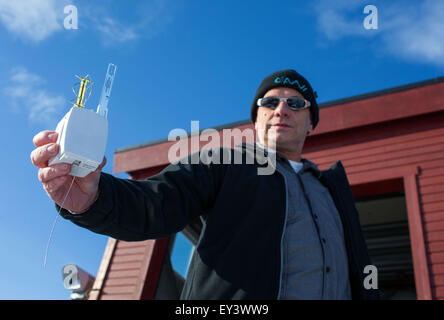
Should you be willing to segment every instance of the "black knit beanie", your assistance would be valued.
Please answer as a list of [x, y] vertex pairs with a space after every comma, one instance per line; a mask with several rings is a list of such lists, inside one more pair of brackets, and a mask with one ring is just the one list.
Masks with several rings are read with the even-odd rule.
[[288, 87], [297, 90], [306, 100], [310, 101], [311, 105], [309, 109], [313, 126], [313, 130], [319, 121], [319, 109], [316, 101], [317, 95], [313, 90], [309, 82], [300, 74], [293, 70], [283, 70], [272, 73], [264, 79], [258, 88], [251, 107], [251, 119], [253, 123], [256, 121], [257, 111], [257, 100], [265, 95], [271, 89], [279, 87]]

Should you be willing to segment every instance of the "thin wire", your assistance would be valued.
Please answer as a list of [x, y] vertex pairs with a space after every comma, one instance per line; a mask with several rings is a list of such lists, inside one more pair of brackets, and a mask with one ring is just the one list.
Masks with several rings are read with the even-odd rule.
[[66, 200], [68, 196], [73, 184], [76, 177], [74, 176], [70, 186], [61, 205], [56, 217], [53, 223], [52, 227], [47, 244], [45, 253], [44, 260], [43, 268], [47, 267], [46, 266], [47, 259], [48, 253], [49, 248], [52, 237], [53, 232], [61, 211]]

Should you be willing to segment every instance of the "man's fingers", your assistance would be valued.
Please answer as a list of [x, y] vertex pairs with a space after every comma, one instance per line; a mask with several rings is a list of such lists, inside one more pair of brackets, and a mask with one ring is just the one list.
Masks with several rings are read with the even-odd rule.
[[51, 167], [40, 168], [38, 172], [38, 178], [42, 183], [46, 183], [58, 177], [63, 176], [67, 176], [70, 171], [70, 165], [65, 163], [60, 163], [50, 166]]
[[101, 164], [99, 165], [98, 170], [100, 170], [105, 166], [107, 162], [106, 158], [105, 156]]
[[44, 189], [50, 198], [57, 203], [60, 203], [65, 194], [67, 189], [66, 184], [69, 180], [69, 176], [62, 176], [64, 177], [59, 177], [55, 179], [54, 179], [47, 183], [43, 183], [42, 185]]
[[46, 191], [50, 192], [52, 194], [58, 191], [58, 189], [68, 181], [69, 176], [65, 175], [66, 176], [60, 176], [49, 181], [50, 182], [44, 183], [43, 184], [43, 185]]
[[33, 139], [33, 143], [38, 147], [45, 145], [49, 143], [53, 143], [57, 141], [58, 134], [54, 131], [44, 130], [46, 131], [42, 131], [35, 135]]
[[58, 145], [54, 143], [51, 143], [37, 148], [32, 151], [30, 157], [31, 155], [31, 160], [34, 165], [40, 168], [42, 168], [47, 167], [48, 163], [48, 161], [52, 158], [57, 155], [58, 151]]

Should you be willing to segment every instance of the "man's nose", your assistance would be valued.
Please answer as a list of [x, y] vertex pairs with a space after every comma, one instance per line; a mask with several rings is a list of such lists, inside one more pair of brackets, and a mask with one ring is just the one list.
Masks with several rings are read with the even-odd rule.
[[276, 108], [275, 107], [274, 112], [275, 116], [288, 116], [290, 111], [291, 111], [286, 102], [284, 101], [280, 101], [280, 102]]

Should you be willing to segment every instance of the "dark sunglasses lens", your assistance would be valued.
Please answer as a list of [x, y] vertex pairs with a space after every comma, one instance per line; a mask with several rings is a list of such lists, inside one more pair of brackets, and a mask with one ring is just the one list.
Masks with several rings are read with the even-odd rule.
[[299, 110], [304, 108], [306, 103], [306, 102], [303, 98], [297, 97], [292, 97], [294, 98], [289, 98], [287, 101], [290, 108], [292, 109]]
[[279, 104], [279, 99], [278, 99], [274, 97], [267, 97], [262, 99], [261, 104], [263, 107], [272, 108], [272, 109], [276, 108]]

